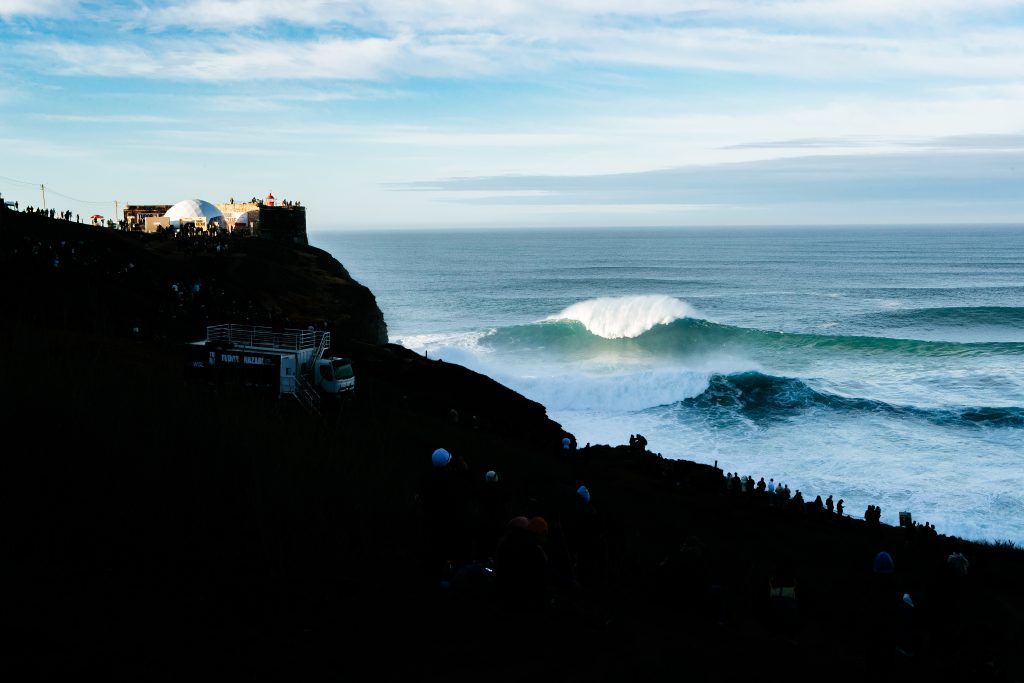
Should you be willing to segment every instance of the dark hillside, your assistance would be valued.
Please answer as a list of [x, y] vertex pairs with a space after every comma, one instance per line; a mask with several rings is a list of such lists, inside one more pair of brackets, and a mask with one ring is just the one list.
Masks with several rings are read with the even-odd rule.
[[206, 324], [237, 322], [269, 325], [277, 319], [291, 328], [327, 323], [337, 337], [373, 343], [387, 342], [386, 325], [370, 290], [351, 279], [345, 268], [325, 252], [313, 247], [284, 247], [278, 243], [256, 239], [172, 239], [152, 234], [121, 232], [35, 215], [7, 211], [0, 215], [2, 282], [8, 287], [29, 288], [6, 302], [10, 315], [49, 326], [92, 330], [99, 334], [126, 335], [138, 328], [137, 336], [152, 340], [189, 341], [204, 338]]
[[[0, 214], [3, 356], [5, 497], [9, 505], [9, 646], [33, 679], [174, 680], [210, 676], [254, 680], [731, 680], [733, 674], [772, 680], [799, 676], [883, 680], [1023, 680], [1024, 553], [1012, 547], [987, 545], [782, 504], [768, 495], [726, 490], [721, 470], [620, 445], [562, 450], [563, 430], [535, 403], [479, 374], [390, 345], [373, 296], [319, 249], [232, 241], [224, 253], [18, 214]], [[309, 416], [294, 402], [183, 381], [181, 343], [201, 337], [208, 322], [262, 322], [276, 315], [296, 326], [329, 322], [335, 352], [355, 359], [357, 397], [324, 417]], [[514, 515], [546, 518], [547, 594], [542, 602], [502, 600], [492, 560], [505, 522]], [[431, 526], [431, 452], [442, 445], [464, 464], [469, 495]], [[505, 498], [498, 532], [485, 526], [484, 472], [496, 470]], [[471, 539], [462, 572], [447, 573], [437, 564], [439, 539]], [[946, 560], [955, 551], [969, 559], [969, 571], [959, 574]], [[170, 285], [202, 281], [197, 296], [178, 295]], [[796, 601], [770, 597], [770, 587], [795, 587]], [[894, 572], [873, 565], [883, 549], [895, 560]], [[593, 509], [582, 506], [577, 486], [588, 488]]]

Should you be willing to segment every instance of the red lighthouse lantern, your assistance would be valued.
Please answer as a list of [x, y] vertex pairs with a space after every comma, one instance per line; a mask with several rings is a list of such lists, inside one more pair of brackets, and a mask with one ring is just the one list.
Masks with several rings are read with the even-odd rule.
[[274, 206], [275, 204], [275, 200], [272, 194], [273, 193], [268, 193], [268, 194], [265, 200], [265, 204], [268, 206]]

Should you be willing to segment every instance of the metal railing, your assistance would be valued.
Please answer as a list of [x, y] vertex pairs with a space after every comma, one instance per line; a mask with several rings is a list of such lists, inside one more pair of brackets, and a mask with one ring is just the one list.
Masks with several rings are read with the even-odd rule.
[[317, 362], [322, 358], [327, 349], [330, 345], [330, 333], [328, 332], [322, 334], [318, 348], [314, 354], [311, 363], [311, 369], [315, 366]]
[[317, 330], [287, 329], [279, 329], [275, 331], [273, 327], [235, 324], [221, 324], [207, 326], [207, 341], [229, 344], [240, 347], [295, 351], [317, 349], [318, 359], [330, 344], [330, 332]]

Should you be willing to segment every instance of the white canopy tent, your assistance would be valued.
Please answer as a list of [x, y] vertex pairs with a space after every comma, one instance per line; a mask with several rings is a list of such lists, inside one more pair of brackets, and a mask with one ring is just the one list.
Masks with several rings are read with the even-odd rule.
[[226, 227], [226, 221], [221, 211], [211, 203], [200, 199], [189, 199], [177, 202], [164, 214], [173, 226], [179, 227], [183, 224], [192, 223], [198, 228], [206, 228], [215, 227], [222, 228]]

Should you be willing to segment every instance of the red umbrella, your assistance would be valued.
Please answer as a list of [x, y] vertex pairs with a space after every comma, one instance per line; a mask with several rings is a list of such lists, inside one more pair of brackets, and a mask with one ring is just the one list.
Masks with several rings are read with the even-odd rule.
[[98, 214], [95, 214], [90, 217], [92, 219], [96, 219], [103, 218], [103, 216]]

